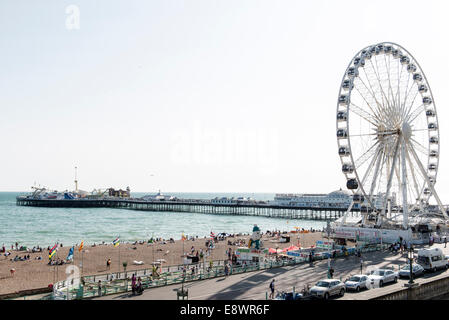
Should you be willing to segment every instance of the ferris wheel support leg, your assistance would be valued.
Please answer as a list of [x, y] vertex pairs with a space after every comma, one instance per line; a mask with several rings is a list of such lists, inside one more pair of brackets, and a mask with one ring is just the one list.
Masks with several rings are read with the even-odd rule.
[[376, 223], [377, 226], [380, 226], [382, 222], [382, 218], [385, 214], [385, 210], [388, 202], [387, 199], [388, 199], [391, 187], [394, 170], [396, 165], [397, 155], [399, 147], [400, 137], [398, 137], [396, 144], [394, 153], [393, 157], [393, 161], [390, 172], [385, 197], [385, 204], [383, 207], [377, 222]]
[[440, 200], [440, 199], [435, 190], [432, 183], [431, 183], [427, 174], [414, 149], [411, 145], [410, 146], [409, 150], [411, 151], [412, 155], [417, 163], [420, 170], [426, 181], [428, 186], [431, 190], [432, 194], [435, 198], [442, 213], [444, 218], [449, 221], [449, 216], [448, 216], [444, 207]]
[[402, 179], [403, 209], [403, 225], [404, 229], [408, 229], [408, 206], [407, 195], [406, 174], [406, 170], [405, 151], [406, 153], [405, 146], [405, 139], [401, 144], [401, 159], [402, 165], [401, 163], [402, 175]]
[[354, 202], [352, 199], [351, 203], [343, 217], [342, 222], [342, 224], [345, 224], [346, 223], [346, 219], [347, 217], [351, 212], [352, 208], [354, 204]]

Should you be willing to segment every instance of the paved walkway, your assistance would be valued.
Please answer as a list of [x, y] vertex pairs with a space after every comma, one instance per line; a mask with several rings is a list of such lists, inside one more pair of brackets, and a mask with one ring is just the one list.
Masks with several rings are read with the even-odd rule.
[[[307, 284], [311, 286], [327, 275], [327, 261], [319, 261], [312, 267], [307, 264], [277, 268], [241, 274], [189, 283], [183, 286], [189, 290], [189, 300], [265, 300], [271, 278], [276, 278], [276, 290], [291, 291], [294, 285], [296, 291], [302, 290], [303, 286]], [[393, 254], [389, 252], [375, 252], [363, 254], [364, 267], [363, 273], [378, 267], [392, 267], [396, 270], [407, 262], [405, 254]], [[118, 300], [124, 299], [147, 300], [159, 299], [164, 300], [173, 300], [177, 299], [176, 290], [182, 286], [178, 284], [170, 286], [148, 289], [140, 296], [132, 296], [128, 293], [112, 295], [96, 298]], [[360, 259], [355, 257], [348, 257], [347, 259], [341, 258], [333, 262], [334, 278], [340, 278], [344, 280], [351, 275], [360, 272]], [[386, 285], [381, 288], [366, 290], [359, 293], [348, 292], [345, 296], [338, 299], [364, 300], [402, 287], [409, 280], [399, 280], [397, 284]], [[433, 274], [426, 274], [422, 279], [430, 278], [443, 273], [449, 276], [449, 271], [444, 270]], [[441, 247], [445, 254], [449, 254], [449, 246], [445, 249], [443, 244], [436, 244], [432, 247]]]

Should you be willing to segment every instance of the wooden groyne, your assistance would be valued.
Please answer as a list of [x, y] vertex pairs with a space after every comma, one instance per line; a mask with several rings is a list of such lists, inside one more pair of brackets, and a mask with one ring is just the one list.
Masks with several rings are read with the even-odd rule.
[[[304, 207], [284, 206], [279, 205], [253, 202], [249, 203], [232, 203], [228, 204], [218, 203], [213, 203], [208, 200], [145, 201], [138, 199], [65, 199], [61, 200], [47, 199], [36, 199], [24, 197], [18, 197], [16, 201], [17, 205], [23, 206], [44, 207], [71, 208], [115, 208], [135, 210], [167, 212], [165, 211], [212, 214], [223, 215], [242, 215], [294, 219], [319, 220], [334, 220], [340, 218], [347, 210], [347, 208]], [[360, 211], [352, 211], [353, 216], [359, 215]]]

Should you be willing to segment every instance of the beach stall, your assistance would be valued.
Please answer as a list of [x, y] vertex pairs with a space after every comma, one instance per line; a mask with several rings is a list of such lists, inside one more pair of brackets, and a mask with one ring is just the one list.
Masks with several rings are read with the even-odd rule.
[[237, 261], [241, 263], [245, 262], [249, 263], [260, 262], [264, 262], [266, 254], [268, 254], [268, 249], [259, 249], [243, 247], [240, 247], [235, 250], [235, 254], [237, 258]]

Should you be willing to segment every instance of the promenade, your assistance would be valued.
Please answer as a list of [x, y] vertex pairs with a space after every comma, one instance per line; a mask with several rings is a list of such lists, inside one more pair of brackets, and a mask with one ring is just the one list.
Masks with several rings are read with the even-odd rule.
[[[327, 272], [327, 260], [315, 262], [313, 268], [308, 264], [304, 264], [283, 267], [230, 276], [226, 278], [222, 277], [185, 284], [184, 287], [189, 290], [189, 300], [265, 300], [270, 281], [275, 277], [276, 291], [291, 291], [294, 286], [296, 291], [301, 291], [306, 284], [313, 286], [319, 279], [326, 278]], [[393, 254], [388, 251], [380, 252], [365, 253], [362, 257], [364, 262], [363, 274], [375, 268], [392, 267], [396, 270], [407, 262], [406, 254]], [[100, 297], [94, 299], [111, 300], [133, 299], [138, 300], [177, 300], [176, 290], [182, 286], [177, 285], [148, 289], [140, 296], [133, 296], [129, 293], [125, 293]], [[347, 292], [344, 297], [332, 299], [341, 300], [366, 300], [403, 288], [408, 279], [399, 279], [397, 284], [387, 284], [383, 287], [361, 291], [360, 293]], [[351, 256], [346, 259], [342, 258], [333, 261], [334, 278], [341, 278], [343, 281], [352, 274], [360, 273], [360, 262], [359, 258]], [[444, 276], [449, 276], [449, 271], [444, 270], [434, 273], [428, 273], [414, 280], [419, 283], [435, 277]], [[440, 247], [445, 254], [449, 254], [449, 246], [445, 249], [443, 244], [435, 244], [431, 247]]]

